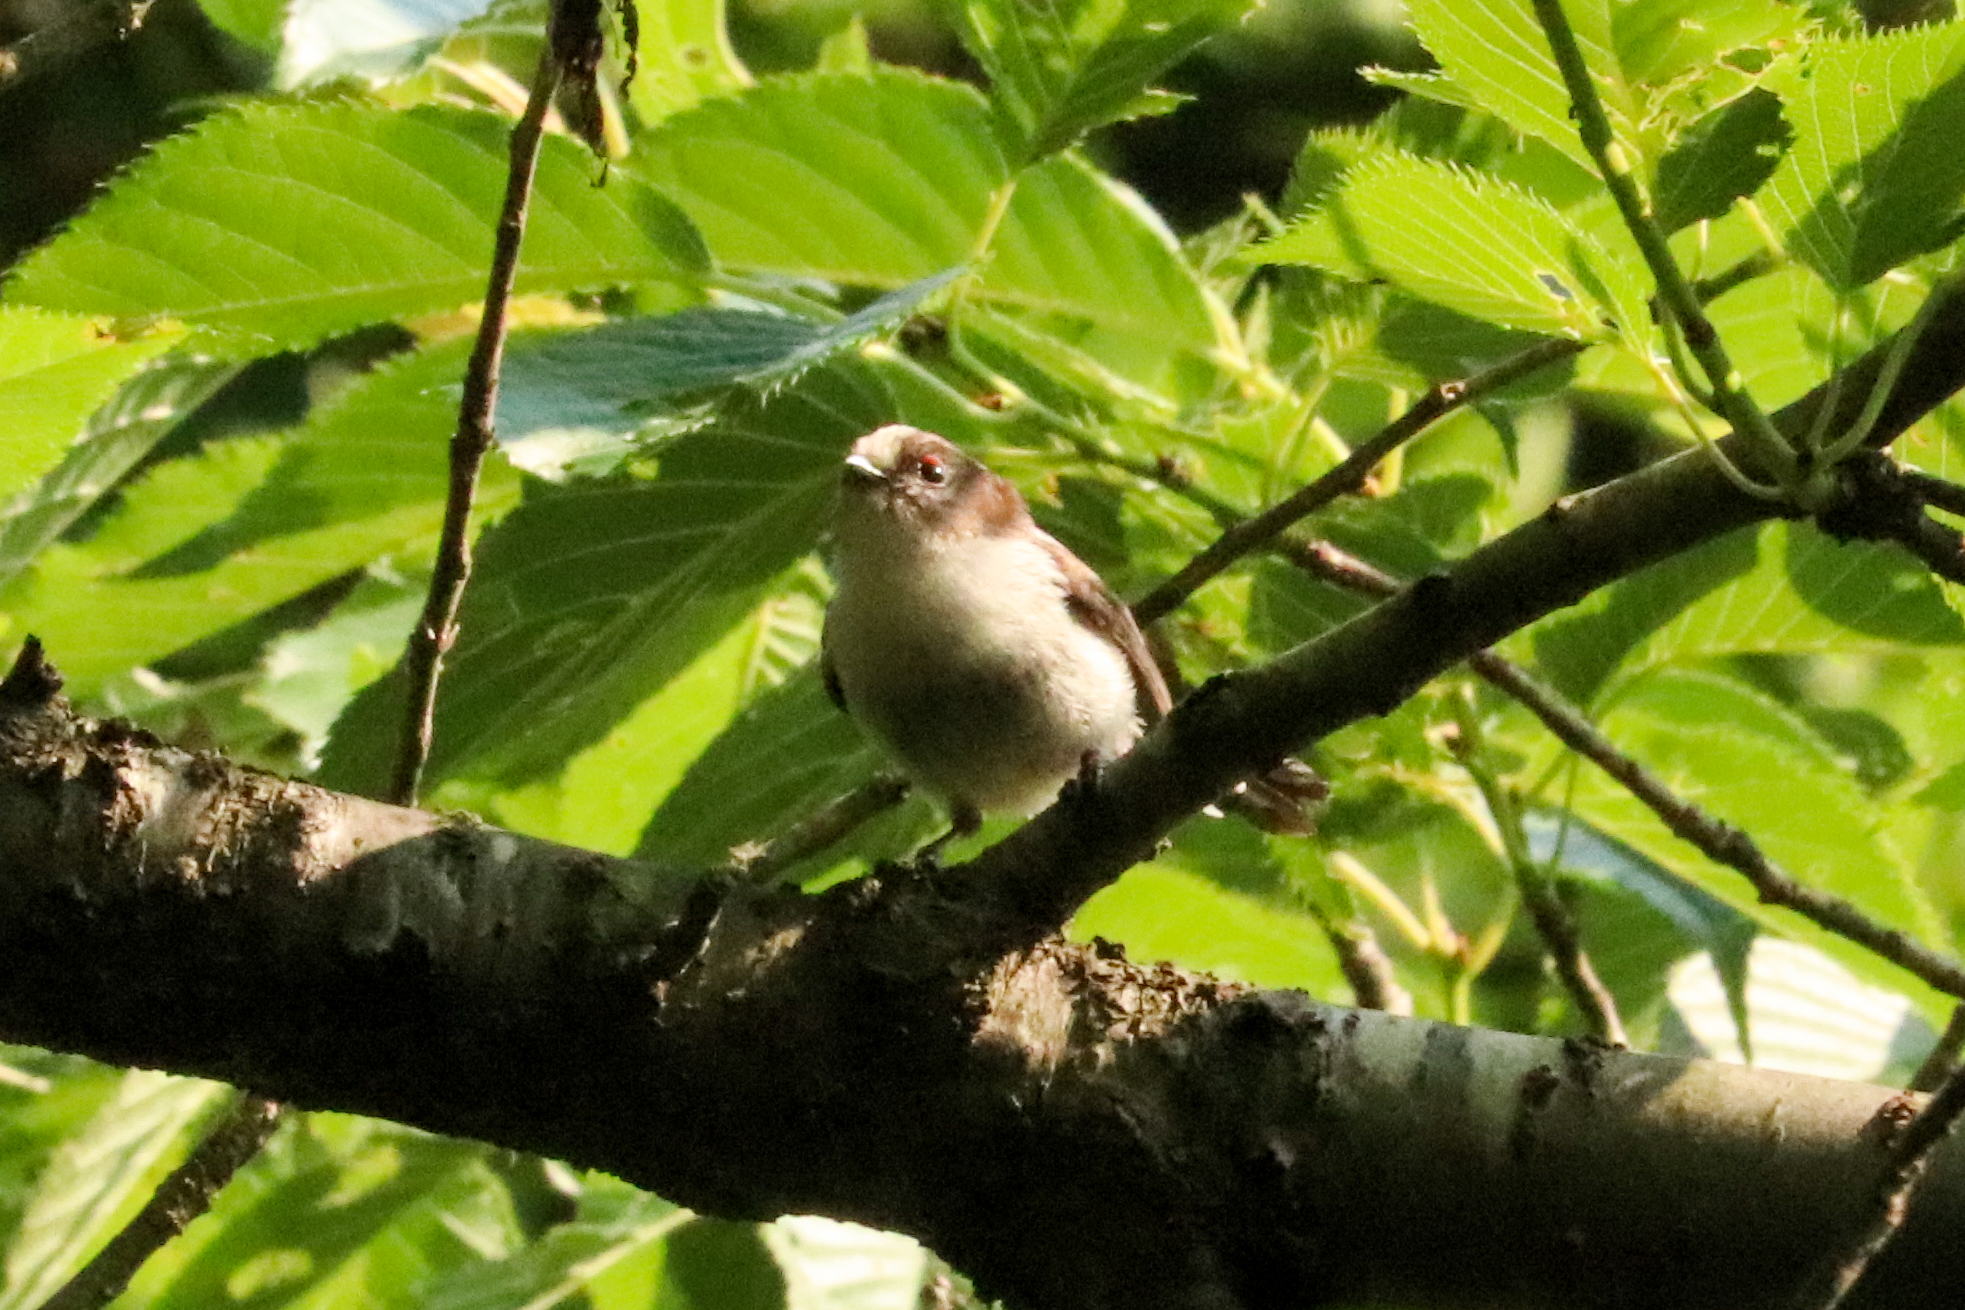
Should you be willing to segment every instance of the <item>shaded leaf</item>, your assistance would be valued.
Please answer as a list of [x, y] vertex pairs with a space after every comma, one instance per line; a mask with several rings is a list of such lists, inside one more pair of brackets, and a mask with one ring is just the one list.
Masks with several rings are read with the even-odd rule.
[[518, 1239], [505, 1189], [484, 1161], [486, 1147], [345, 1116], [311, 1115], [291, 1125], [234, 1177], [205, 1216], [144, 1266], [123, 1301], [148, 1310], [204, 1310], [217, 1305], [286, 1306], [319, 1310], [355, 1304], [380, 1310], [415, 1310], [423, 1284], [455, 1268], [503, 1256]]
[[12, 578], [123, 478], [159, 441], [241, 371], [238, 363], [195, 356], [156, 360], [131, 378], [110, 401], [90, 417], [80, 441], [69, 449], [59, 465], [0, 509], [0, 584]]
[[[699, 865], [725, 862], [734, 846], [775, 837], [792, 823], [865, 782], [887, 766], [881, 752], [823, 692], [815, 665], [756, 697], [703, 752], [649, 820], [634, 853], [637, 858]], [[933, 822], [931, 805], [918, 797], [883, 820], [861, 829], [847, 844], [823, 857], [829, 863], [861, 852], [890, 857], [904, 852]]]
[[691, 1213], [647, 1193], [636, 1193], [623, 1205], [612, 1206], [606, 1216], [589, 1215], [584, 1194], [581, 1219], [558, 1225], [519, 1252], [501, 1261], [461, 1266], [431, 1286], [421, 1304], [425, 1310], [543, 1310], [566, 1302], [612, 1271], [615, 1266], [659, 1245], [668, 1235], [693, 1218]]
[[1613, 677], [1620, 683], [1662, 665], [1738, 653], [1818, 653], [1880, 651], [1900, 642], [1941, 646], [1965, 641], [1965, 627], [1928, 573], [1891, 548], [1871, 543], [1838, 543], [1808, 526], [1777, 523], [1760, 530], [1737, 532], [1615, 583], [1568, 612], [1536, 625], [1532, 635], [1539, 666], [1571, 698], [1588, 704]]
[[[836, 365], [769, 399], [738, 396], [720, 421], [665, 445], [652, 481], [623, 475], [556, 486], [533, 483], [523, 504], [481, 538], [473, 582], [460, 616], [461, 638], [446, 660], [430, 776], [462, 772], [511, 782], [551, 774], [573, 753], [589, 745], [756, 607], [774, 578], [813, 548], [830, 506], [837, 462], [852, 441], [890, 417], [889, 400], [874, 374], [860, 366]], [[398, 671], [362, 692], [336, 727], [324, 756], [323, 777], [354, 789], [376, 784], [393, 755], [402, 690]]]
[[510, 344], [502, 375], [496, 420], [500, 441], [516, 464], [543, 475], [560, 473], [571, 458], [582, 472], [603, 472], [631, 449], [629, 438], [658, 419], [683, 427], [709, 421], [713, 392], [739, 384], [766, 389], [787, 384], [814, 366], [895, 330], [963, 273], [952, 268], [889, 293], [832, 324], [761, 309], [696, 308], [665, 316], [617, 319], [581, 332], [518, 334]]
[[1757, 89], [1697, 123], [1659, 163], [1653, 198], [1657, 220], [1667, 232], [1726, 213], [1736, 198], [1754, 193], [1772, 174], [1793, 135], [1782, 115], [1780, 99], [1766, 89]]

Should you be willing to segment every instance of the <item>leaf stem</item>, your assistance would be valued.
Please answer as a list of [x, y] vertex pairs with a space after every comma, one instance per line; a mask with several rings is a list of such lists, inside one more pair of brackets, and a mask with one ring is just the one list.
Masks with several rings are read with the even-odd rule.
[[1706, 377], [1721, 414], [1750, 444], [1789, 496], [1803, 494], [1806, 473], [1795, 453], [1745, 387], [1691, 285], [1680, 268], [1633, 173], [1627, 150], [1618, 142], [1560, 0], [1533, 0], [1534, 8], [1571, 99], [1582, 143], [1590, 154], [1653, 275], [1663, 312], [1673, 318]]

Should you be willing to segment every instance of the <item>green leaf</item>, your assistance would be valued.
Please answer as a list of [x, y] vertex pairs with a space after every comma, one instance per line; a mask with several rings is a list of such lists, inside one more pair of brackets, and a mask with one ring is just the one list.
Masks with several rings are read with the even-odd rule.
[[[640, 859], [701, 865], [725, 862], [734, 846], [775, 837], [792, 823], [872, 778], [886, 763], [881, 753], [824, 693], [816, 666], [810, 666], [756, 697], [700, 755], [650, 819], [633, 854]], [[926, 832], [932, 820], [928, 803], [917, 798], [887, 818], [862, 828], [845, 845], [822, 858], [831, 862], [856, 854], [896, 856]]]
[[1592, 339], [1602, 336], [1605, 316], [1627, 330], [1645, 330], [1645, 284], [1642, 267], [1585, 234], [1545, 201], [1507, 183], [1470, 170], [1388, 150], [1362, 161], [1346, 174], [1341, 189], [1279, 237], [1255, 249], [1251, 257], [1270, 263], [1302, 263], [1353, 278], [1388, 281], [1410, 294], [1474, 318], [1529, 332]]
[[125, 1073], [119, 1091], [87, 1125], [60, 1145], [36, 1185], [35, 1194], [6, 1253], [6, 1285], [0, 1292], [0, 1309], [13, 1310], [37, 1306], [66, 1282], [94, 1252], [128, 1221], [189, 1147], [196, 1127], [235, 1093], [224, 1085], [148, 1071]]
[[23, 1215], [35, 1199], [35, 1185], [62, 1142], [78, 1133], [116, 1095], [125, 1071], [96, 1064], [78, 1056], [60, 1055], [36, 1048], [0, 1046], [6, 1077], [0, 1081], [0, 1247], [11, 1242]]
[[[194, 131], [166, 140], [60, 236], [24, 260], [6, 287], [10, 301], [87, 314], [173, 317], [270, 348], [304, 346], [362, 324], [469, 304], [482, 298], [495, 221], [505, 185], [507, 121], [493, 115], [424, 106], [401, 113], [360, 103], [250, 104], [206, 118]], [[549, 135], [542, 149], [516, 284], [518, 293], [560, 292], [692, 279], [703, 273], [705, 256], [687, 220], [655, 191], [617, 169], [605, 188], [594, 186], [593, 164], [576, 142]]]
[[0, 585], [11, 579], [116, 485], [157, 443], [241, 371], [241, 364], [197, 356], [171, 356], [151, 363], [132, 377], [111, 400], [89, 418], [81, 440], [70, 449], [59, 465], [0, 509]]
[[[784, 680], [811, 658], [818, 649], [822, 606], [806, 570], [799, 569], [791, 586], [779, 590], [593, 745], [574, 756], [556, 778], [478, 798], [464, 785], [437, 793], [437, 800], [483, 812], [507, 827], [583, 848], [625, 854], [632, 849], [652, 813], [750, 698]], [[733, 837], [718, 850], [717, 858], [743, 837]]]
[[[126, 493], [117, 509], [85, 543], [55, 545], [0, 594], [13, 631], [32, 631], [43, 638], [77, 693], [89, 695], [113, 675], [144, 665], [391, 552], [419, 548], [432, 541], [441, 523], [448, 482], [446, 449], [455, 407], [442, 388], [458, 372], [468, 342], [457, 342], [393, 361], [354, 384], [287, 439], [238, 439], [209, 444], [198, 455], [160, 465]], [[489, 463], [478, 493], [481, 511], [493, 515], [514, 500], [517, 482], [508, 467]]]
[[[757, 606], [770, 582], [813, 547], [829, 510], [837, 463], [852, 441], [890, 417], [889, 400], [875, 375], [862, 366], [841, 364], [813, 373], [795, 388], [770, 399], [739, 396], [721, 421], [663, 446], [653, 481], [620, 475], [558, 487], [532, 483], [525, 502], [483, 537], [456, 648], [447, 656], [430, 771], [433, 778], [459, 772], [510, 782], [552, 774], [572, 754], [594, 741]], [[400, 678], [394, 674], [363, 692], [337, 726], [324, 756], [323, 775], [346, 787], [368, 787], [387, 774], [399, 723]]]
[[602, 1217], [587, 1217], [584, 1194], [582, 1218], [556, 1226], [521, 1251], [501, 1261], [460, 1266], [429, 1288], [420, 1304], [425, 1310], [544, 1310], [566, 1302], [625, 1262], [659, 1245], [670, 1234], [695, 1216], [653, 1195], [637, 1192], [627, 1204]]
[[[1460, 89], [1462, 100], [1495, 114], [1523, 133], [1544, 140], [1593, 173], [1595, 169], [1578, 136], [1567, 92], [1533, 10], [1532, 0], [1408, 0], [1408, 15], [1423, 44], [1440, 61], [1445, 77]], [[1631, 100], [1620, 81], [1607, 0], [1568, 0], [1565, 10], [1620, 136], [1630, 136]]]
[[85, 421], [141, 366], [173, 345], [180, 332], [162, 329], [130, 341], [117, 341], [90, 319], [0, 305], [0, 415], [5, 417], [5, 442], [0, 444], [0, 497], [10, 496], [51, 467], [84, 431]]
[[319, 1310], [356, 1304], [378, 1310], [415, 1310], [423, 1285], [457, 1268], [503, 1256], [519, 1239], [505, 1188], [484, 1162], [487, 1147], [345, 1116], [309, 1115], [282, 1132], [226, 1186], [209, 1213], [143, 1267], [123, 1303], [148, 1310], [199, 1310], [227, 1304]]
[[761, 1235], [786, 1282], [786, 1310], [916, 1310], [922, 1298], [930, 1264], [926, 1250], [910, 1237], [818, 1216], [790, 1215], [760, 1227]]
[[[980, 96], [967, 86], [880, 66], [869, 76], [833, 74], [775, 80], [669, 118], [641, 141], [639, 168], [689, 213], [719, 261], [733, 269], [892, 289], [969, 262], [993, 195], [1009, 177]], [[1072, 157], [1048, 161], [1023, 173], [973, 296], [985, 303], [1061, 314], [1201, 352], [1215, 344], [1214, 319], [1197, 280], [1181, 261], [1175, 239], [1131, 192]]]
[[1262, 834], [1241, 820], [1200, 817], [1178, 828], [1171, 847], [1094, 896], [1073, 918], [1069, 934], [1078, 941], [1100, 937], [1120, 944], [1139, 962], [1166, 960], [1225, 979], [1259, 986], [1299, 988], [1324, 997], [1349, 995], [1334, 954], [1318, 922], [1295, 903]]
[[503, 369], [496, 423], [502, 445], [515, 464], [546, 477], [561, 474], [572, 460], [581, 472], [604, 472], [632, 449], [631, 438], [653, 423], [679, 429], [708, 422], [715, 390], [740, 384], [765, 390], [784, 385], [811, 368], [896, 330], [964, 271], [953, 268], [891, 292], [837, 322], [826, 324], [778, 312], [729, 308], [696, 308], [665, 316], [617, 319], [583, 332], [515, 334]]
[[314, 762], [333, 723], [356, 692], [388, 671], [399, 655], [423, 606], [426, 585], [420, 578], [413, 586], [393, 578], [366, 576], [329, 617], [310, 629], [284, 634], [267, 646], [258, 683], [241, 698], [299, 735], [301, 759]]
[[[1881, 830], [1874, 804], [1806, 724], [1764, 696], [1729, 678], [1687, 671], [1660, 671], [1628, 688], [1600, 726], [1619, 747], [1657, 774], [1674, 794], [1752, 835], [1768, 856], [1798, 880], [1847, 899], [1872, 918], [1927, 940], [1940, 940], [1934, 913], [1916, 886], [1911, 871]], [[1922, 991], [1877, 957], [1782, 910], [1764, 907], [1744, 876], [1710, 861], [1672, 834], [1650, 810], [1598, 770], [1579, 771], [1573, 803], [1585, 820], [1783, 936], [1813, 943], [1866, 977]]]
[[1731, 56], [1746, 48], [1793, 41], [1811, 21], [1806, 7], [1769, 0], [1732, 0], [1721, 6], [1706, 0], [1626, 0], [1613, 8], [1612, 21], [1614, 44], [1623, 73], [1633, 82], [1661, 86], [1722, 71], [1714, 66], [1745, 62]]
[[200, 6], [215, 27], [262, 54], [271, 55], [278, 50], [286, 7], [285, 0], [200, 0]]
[[1657, 221], [1668, 232], [1724, 214], [1738, 197], [1755, 193], [1773, 172], [1792, 135], [1782, 115], [1780, 99], [1766, 89], [1756, 89], [1697, 123], [1659, 163], [1653, 198]]
[[1735, 533], [1625, 579], [1532, 630], [1540, 669], [1570, 698], [1589, 704], [1606, 689], [1665, 665], [1741, 653], [1822, 654], [1880, 652], [1900, 644], [1949, 645], [1965, 641], [1965, 627], [1928, 572], [1891, 547], [1869, 543], [1838, 543], [1806, 525], [1775, 523], [1761, 530]]
[[1782, 87], [1796, 140], [1758, 199], [1791, 254], [1840, 291], [1855, 290], [1918, 255], [1950, 243], [1960, 232], [1960, 200], [1965, 191], [1965, 154], [1957, 146], [1965, 131], [1965, 24], [1952, 23], [1856, 39], [1821, 41], [1811, 50], [1800, 72]]
[[1257, 0], [962, 0], [948, 5], [965, 45], [987, 71], [1006, 152], [1016, 161], [1035, 159], [1065, 148], [1094, 128], [1145, 113], [1166, 112], [1149, 91], [1150, 83], [1202, 42], [1239, 22]]
[[660, 3], [640, 6], [636, 78], [629, 88], [630, 102], [645, 124], [652, 125], [673, 114], [690, 108], [707, 97], [740, 92], [754, 81], [729, 41], [726, 18], [726, 0], [664, 0]]

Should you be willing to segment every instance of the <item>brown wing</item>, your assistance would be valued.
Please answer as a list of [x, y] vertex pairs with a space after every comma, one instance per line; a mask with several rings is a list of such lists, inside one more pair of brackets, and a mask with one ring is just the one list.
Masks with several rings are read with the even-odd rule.
[[1127, 659], [1137, 690], [1141, 716], [1150, 724], [1165, 716], [1172, 706], [1168, 687], [1148, 648], [1143, 634], [1128, 608], [1116, 598], [1097, 573], [1053, 537], [1038, 534], [1065, 577], [1067, 606], [1080, 623], [1117, 646]]

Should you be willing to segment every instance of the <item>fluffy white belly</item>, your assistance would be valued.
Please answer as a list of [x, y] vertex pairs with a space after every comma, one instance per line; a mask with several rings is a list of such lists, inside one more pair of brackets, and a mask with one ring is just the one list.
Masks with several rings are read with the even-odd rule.
[[1108, 760], [1124, 752], [1140, 734], [1134, 682], [1123, 653], [1075, 619], [1066, 605], [1062, 576], [1041, 546], [1029, 541], [971, 538], [961, 543], [959, 569], [947, 550], [924, 550], [907, 560], [875, 561], [891, 567], [843, 572], [828, 612], [826, 645], [848, 707], [918, 783], [953, 803], [1030, 814], [1049, 803], [1089, 750]]

